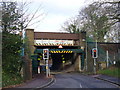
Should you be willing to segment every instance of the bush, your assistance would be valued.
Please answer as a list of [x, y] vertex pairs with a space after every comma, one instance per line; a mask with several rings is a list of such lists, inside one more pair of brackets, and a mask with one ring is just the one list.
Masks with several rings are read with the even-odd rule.
[[20, 54], [22, 42], [19, 35], [7, 33], [3, 33], [3, 38], [2, 42], [3, 40], [2, 45], [2, 67], [4, 72], [7, 73], [15, 73], [13, 74], [18, 73], [19, 73], [20, 70], [22, 65], [22, 62]]
[[19, 75], [9, 74], [3, 73], [2, 76], [2, 87], [7, 87], [7, 86], [19, 84], [23, 82], [23, 78]]
[[2, 80], [3, 85], [2, 86], [4, 87], [10, 85], [14, 85], [20, 83], [21, 83], [22, 79], [20, 75], [20, 71], [22, 66], [21, 54], [20, 56], [22, 43], [20, 36], [15, 34], [11, 34], [6, 32], [3, 32], [2, 41], [2, 77], [3, 75]]

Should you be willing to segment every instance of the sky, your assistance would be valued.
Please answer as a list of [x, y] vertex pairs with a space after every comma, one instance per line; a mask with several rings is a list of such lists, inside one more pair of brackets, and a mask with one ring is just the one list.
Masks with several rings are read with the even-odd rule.
[[32, 11], [41, 5], [42, 9], [39, 13], [38, 11], [38, 14], [43, 13], [45, 14], [39, 18], [36, 19], [39, 20], [37, 19], [41, 20], [40, 23], [37, 23], [28, 27], [29, 28], [35, 29], [35, 31], [42, 32], [61, 32], [61, 26], [64, 25], [64, 22], [77, 15], [78, 15], [78, 11], [82, 8], [84, 7], [89, 3], [93, 1], [94, 0], [33, 0], [31, 5], [33, 6], [30, 7]]
[[[34, 29], [35, 31], [42, 32], [61, 32], [61, 26], [63, 26], [65, 22], [66, 21], [70, 19], [71, 18], [76, 17], [74, 16], [78, 15], [79, 10], [86, 6], [90, 3], [94, 1], [97, 1], [95, 0], [26, 0], [28, 2], [33, 2], [29, 5], [28, 10], [29, 8], [29, 12], [26, 13], [30, 13], [32, 16], [32, 13], [34, 13], [36, 9], [40, 6], [41, 9], [37, 12], [36, 16], [41, 15], [39, 18], [33, 20], [27, 28]], [[33, 23], [39, 20], [40, 20], [40, 22], [33, 25], [30, 25]], [[16, 1], [24, 2], [25, 0], [18, 0]]]

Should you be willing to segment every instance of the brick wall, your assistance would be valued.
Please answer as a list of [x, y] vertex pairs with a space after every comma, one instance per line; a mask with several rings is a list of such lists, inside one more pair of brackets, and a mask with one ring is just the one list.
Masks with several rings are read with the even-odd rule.
[[26, 35], [28, 39], [30, 50], [32, 55], [33, 54], [34, 54], [35, 47], [34, 46], [34, 29], [26, 29]]

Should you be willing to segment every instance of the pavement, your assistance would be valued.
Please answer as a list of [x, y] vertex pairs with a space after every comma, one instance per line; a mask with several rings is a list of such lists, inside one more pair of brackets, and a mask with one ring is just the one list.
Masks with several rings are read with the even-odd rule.
[[109, 82], [113, 84], [115, 84], [119, 86], [120, 88], [120, 78], [108, 76], [107, 75], [103, 75], [99, 74], [100, 75], [92, 75], [92, 77], [102, 80]]
[[43, 75], [39, 74], [37, 75], [35, 75], [33, 79], [19, 85], [13, 86], [9, 88], [13, 89], [11, 88], [19, 88], [28, 89], [32, 90], [30, 89], [34, 90], [43, 88], [51, 84], [54, 80], [54, 76], [52, 75], [51, 75], [48, 77], [46, 77], [45, 73], [44, 75], [42, 74]]

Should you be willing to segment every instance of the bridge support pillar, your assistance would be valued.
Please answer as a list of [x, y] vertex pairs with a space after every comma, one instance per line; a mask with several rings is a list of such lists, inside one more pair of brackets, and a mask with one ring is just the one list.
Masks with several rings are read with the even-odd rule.
[[32, 78], [32, 60], [30, 59], [28, 54], [34, 54], [34, 48], [35, 50], [34, 45], [34, 29], [26, 29], [26, 34], [28, 46], [27, 45], [28, 49], [29, 47], [30, 53], [25, 53], [25, 55], [23, 59], [24, 59], [23, 72], [24, 81], [31, 80]]
[[76, 71], [81, 71], [81, 58], [79, 54], [77, 53], [75, 53], [74, 56], [75, 60], [74, 69]]

